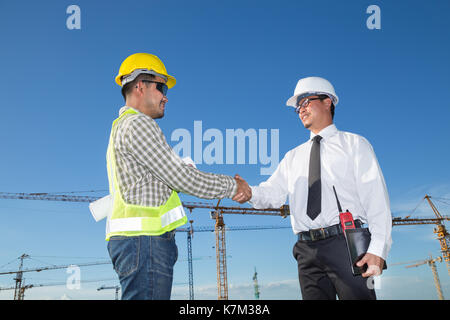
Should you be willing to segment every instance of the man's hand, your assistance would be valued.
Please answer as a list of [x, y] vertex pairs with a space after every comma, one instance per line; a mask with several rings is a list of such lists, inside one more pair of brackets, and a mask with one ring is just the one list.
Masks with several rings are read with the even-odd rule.
[[246, 181], [241, 177], [237, 174], [236, 174], [234, 178], [235, 178], [237, 185], [237, 191], [232, 200], [241, 203], [241, 204], [246, 202], [250, 200], [252, 196], [252, 192], [251, 189]]
[[381, 275], [384, 264], [384, 259], [375, 255], [370, 253], [366, 253], [361, 260], [356, 263], [356, 266], [361, 267], [366, 264], [368, 265], [366, 272], [362, 274], [362, 277], [367, 278], [365, 277], [376, 276]]

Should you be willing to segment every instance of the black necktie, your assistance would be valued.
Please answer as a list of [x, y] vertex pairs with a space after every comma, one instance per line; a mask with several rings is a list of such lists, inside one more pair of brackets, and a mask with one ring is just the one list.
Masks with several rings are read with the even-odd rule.
[[321, 211], [321, 181], [320, 158], [320, 140], [323, 138], [317, 134], [313, 139], [313, 144], [311, 149], [309, 166], [308, 189], [307, 215], [313, 220], [318, 216]]

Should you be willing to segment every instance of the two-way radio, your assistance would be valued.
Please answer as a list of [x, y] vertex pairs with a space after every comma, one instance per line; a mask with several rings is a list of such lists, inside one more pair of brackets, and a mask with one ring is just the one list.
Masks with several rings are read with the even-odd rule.
[[345, 235], [345, 230], [352, 229], [356, 229], [353, 217], [347, 208], [346, 212], [343, 212], [334, 186], [333, 187], [334, 192], [337, 202], [337, 204], [339, 212], [339, 216], [342, 229]]

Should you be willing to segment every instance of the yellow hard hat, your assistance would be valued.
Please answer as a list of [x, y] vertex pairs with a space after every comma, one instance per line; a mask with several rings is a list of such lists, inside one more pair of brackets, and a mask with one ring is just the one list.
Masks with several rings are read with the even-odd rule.
[[166, 84], [168, 88], [172, 88], [176, 83], [176, 79], [172, 76], [168, 75], [165, 67], [161, 60], [156, 56], [151, 54], [145, 53], [136, 53], [127, 57], [122, 63], [120, 67], [118, 75], [115, 78], [116, 83], [121, 86], [134, 80], [138, 75], [143, 73], [158, 76], [166, 79]]

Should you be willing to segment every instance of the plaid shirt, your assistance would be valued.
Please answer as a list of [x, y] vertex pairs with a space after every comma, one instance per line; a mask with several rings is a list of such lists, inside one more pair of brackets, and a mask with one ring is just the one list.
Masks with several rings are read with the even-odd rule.
[[[121, 193], [125, 202], [136, 205], [156, 207], [164, 204], [170, 196], [173, 190], [206, 199], [222, 198], [226, 197], [230, 198], [235, 195], [237, 188], [234, 178], [229, 176], [202, 172], [184, 163], [168, 144], [160, 128], [152, 118], [139, 112], [135, 114], [126, 115], [115, 125], [114, 140], [114, 149], [116, 160], [117, 176]], [[126, 106], [120, 109], [119, 115], [130, 108]]]

